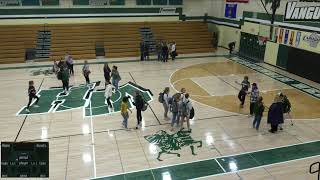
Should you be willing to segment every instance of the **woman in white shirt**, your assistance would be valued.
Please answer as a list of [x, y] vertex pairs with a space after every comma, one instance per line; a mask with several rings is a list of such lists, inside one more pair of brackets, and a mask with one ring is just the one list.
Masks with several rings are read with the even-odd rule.
[[114, 87], [115, 88], [110, 82], [111, 81], [107, 81], [106, 83], [105, 94], [105, 98], [109, 108], [110, 108], [112, 111], [113, 107], [110, 100], [112, 96], [113, 92]]
[[176, 48], [176, 44], [174, 41], [171, 47], [171, 54], [172, 60], [175, 60], [176, 55], [177, 57]]
[[163, 102], [164, 112], [164, 116], [167, 120], [168, 118], [168, 116], [167, 116], [169, 108], [169, 98], [170, 98], [169, 94], [170, 90], [169, 87], [166, 87], [163, 92]]

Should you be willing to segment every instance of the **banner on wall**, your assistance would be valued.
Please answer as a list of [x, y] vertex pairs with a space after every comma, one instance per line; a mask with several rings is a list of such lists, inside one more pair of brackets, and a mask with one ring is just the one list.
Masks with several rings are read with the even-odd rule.
[[300, 43], [301, 36], [301, 32], [299, 30], [296, 35], [296, 37], [295, 46], [298, 47]]
[[308, 42], [309, 46], [314, 48], [318, 48], [317, 47], [320, 41], [320, 37], [317, 33], [313, 33], [309, 35], [305, 35], [303, 38], [303, 42], [304, 41]]
[[300, 2], [296, 1], [287, 2], [287, 3], [284, 16], [284, 21], [317, 21], [317, 23], [320, 19], [320, 5], [319, 1], [313, 0], [314, 1], [308, 0], [310, 1], [304, 0], [305, 1], [300, 0]]
[[284, 44], [287, 44], [288, 42], [289, 34], [289, 30], [288, 29], [285, 31]]
[[295, 37], [295, 31], [291, 31], [290, 36], [289, 44], [292, 46], [293, 46], [293, 44]]
[[248, 0], [226, 0], [227, 3], [247, 3], [250, 1]]
[[279, 31], [279, 34], [278, 43], [282, 43], [283, 42], [284, 30], [282, 27]]
[[273, 41], [276, 42], [278, 41], [278, 34], [279, 28], [275, 28], [274, 38]]
[[225, 9], [225, 17], [230, 18], [236, 18], [237, 6], [237, 4], [226, 4]]

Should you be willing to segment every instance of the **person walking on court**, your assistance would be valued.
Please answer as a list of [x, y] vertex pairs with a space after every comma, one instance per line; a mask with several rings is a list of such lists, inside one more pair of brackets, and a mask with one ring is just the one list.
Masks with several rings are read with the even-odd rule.
[[176, 44], [174, 41], [171, 47], [171, 54], [172, 60], [175, 60], [176, 55], [177, 57], [176, 48]]
[[232, 54], [235, 47], [236, 42], [232, 42], [228, 44], [229, 50], [229, 54], [231, 55]]
[[[290, 115], [289, 113], [291, 112], [291, 104], [289, 100], [286, 95], [281, 92], [278, 94], [282, 103], [283, 107], [283, 112], [284, 116], [286, 114], [287, 116], [291, 116]], [[283, 130], [282, 124], [279, 124], [279, 129], [282, 130]], [[292, 121], [291, 124], [292, 125], [293, 125]], [[284, 119], [285, 121], [285, 118]]]
[[180, 107], [181, 111], [182, 118], [181, 121], [181, 130], [185, 129], [184, 128], [183, 124], [185, 120], [187, 123], [187, 128], [189, 132], [191, 132], [190, 123], [190, 113], [193, 106], [192, 105], [191, 101], [189, 99], [189, 94], [187, 94], [189, 93], [185, 94], [185, 98], [181, 104], [180, 103], [181, 109]]
[[74, 75], [74, 70], [73, 65], [74, 67], [74, 62], [72, 56], [70, 56], [67, 52], [66, 58], [65, 56], [65, 61], [66, 61], [69, 72], [69, 74]]
[[106, 82], [109, 82], [111, 78], [110, 76], [111, 70], [109, 66], [108, 67], [108, 63], [105, 63], [104, 66], [103, 70], [104, 74], [104, 76], [106, 84], [108, 83]]
[[105, 97], [106, 103], [104, 103], [108, 105], [108, 109], [110, 112], [113, 111], [113, 107], [111, 102], [111, 98], [113, 93], [113, 89], [116, 88], [109, 82], [111, 81], [107, 81], [106, 83], [105, 92]]
[[279, 123], [280, 124], [283, 123], [283, 106], [281, 100], [281, 99], [278, 94], [275, 98], [273, 103], [269, 108], [268, 114], [267, 123], [271, 125], [271, 130], [270, 128], [269, 132], [273, 133], [277, 132]]
[[250, 82], [247, 80], [249, 79], [248, 76], [244, 76], [244, 80], [241, 83], [241, 84], [236, 81], [235, 81], [236, 83], [241, 85], [241, 89], [238, 94], [238, 99], [239, 99], [241, 103], [240, 104], [240, 108], [243, 108], [244, 102], [245, 104], [245, 99], [248, 91], [250, 87]]
[[70, 79], [69, 69], [67, 67], [63, 67], [60, 71], [61, 75], [62, 86], [65, 94], [67, 94], [69, 91], [69, 77]]
[[259, 92], [258, 87], [256, 83], [252, 83], [252, 86], [250, 94], [250, 116], [253, 116], [254, 111], [254, 107], [257, 101], [259, 96]]
[[157, 59], [158, 61], [162, 61], [161, 53], [162, 49], [162, 42], [161, 41], [156, 44]]
[[171, 126], [171, 131], [174, 131], [174, 126], [176, 123], [178, 127], [179, 123], [179, 117], [180, 119], [179, 114], [180, 98], [180, 96], [173, 96], [172, 99], [173, 97], [171, 108], [170, 108], [172, 113]]
[[86, 59], [84, 62], [84, 67], [83, 65], [82, 71], [86, 81], [86, 84], [90, 84], [90, 80], [89, 76], [91, 72], [89, 68], [89, 65]]
[[122, 124], [125, 129], [128, 129], [128, 123], [129, 115], [128, 111], [132, 112], [131, 113], [133, 112], [129, 109], [128, 100], [129, 102], [129, 97], [125, 96], [126, 97], [123, 97], [121, 105], [121, 114], [123, 118], [123, 120]]
[[265, 108], [263, 103], [263, 99], [260, 95], [257, 99], [257, 101], [254, 106], [254, 113], [253, 128], [256, 128], [254, 129], [259, 130], [260, 123], [262, 118], [263, 114]]
[[115, 88], [116, 92], [118, 89], [119, 82], [121, 79], [121, 77], [118, 71], [118, 67], [117, 66], [113, 66], [112, 68], [111, 75], [112, 79], [112, 83]]
[[30, 108], [29, 110], [32, 100], [35, 99], [36, 99], [36, 101], [33, 106], [36, 107], [40, 107], [36, 104], [39, 102], [39, 97], [35, 94], [37, 94], [36, 90], [34, 86], [34, 81], [29, 81], [28, 93], [29, 99], [28, 104], [26, 110], [28, 112], [30, 112]]
[[144, 42], [142, 40], [140, 43], [140, 60], [143, 61], [144, 61], [144, 53], [145, 55], [144, 50], [145, 50], [144, 46]]
[[136, 129], [141, 128], [142, 122], [141, 124], [142, 120], [142, 110], [145, 105], [145, 102], [143, 98], [140, 94], [139, 91], [136, 91], [136, 94], [134, 100], [133, 105], [136, 106], [137, 116], [137, 124]]
[[164, 109], [164, 118], [167, 119], [168, 119], [168, 112], [170, 104], [169, 103], [170, 96], [169, 95], [170, 90], [169, 87], [166, 87], [163, 92], [163, 104], [162, 102]]

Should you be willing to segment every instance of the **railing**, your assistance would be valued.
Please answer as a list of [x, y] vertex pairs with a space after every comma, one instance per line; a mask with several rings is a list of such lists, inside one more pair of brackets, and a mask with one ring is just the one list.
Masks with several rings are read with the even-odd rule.
[[[309, 169], [309, 173], [312, 174], [318, 173], [318, 180], [320, 180], [320, 162], [316, 162], [312, 164], [311, 164]], [[316, 168], [315, 170], [314, 167], [315, 166], [318, 165]]]

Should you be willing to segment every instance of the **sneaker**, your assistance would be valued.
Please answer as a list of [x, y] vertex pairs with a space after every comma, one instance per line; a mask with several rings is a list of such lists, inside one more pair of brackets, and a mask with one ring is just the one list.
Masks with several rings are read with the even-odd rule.
[[28, 109], [24, 110], [29, 113], [31, 111]]
[[36, 108], [41, 107], [39, 105], [35, 104], [34, 107]]

